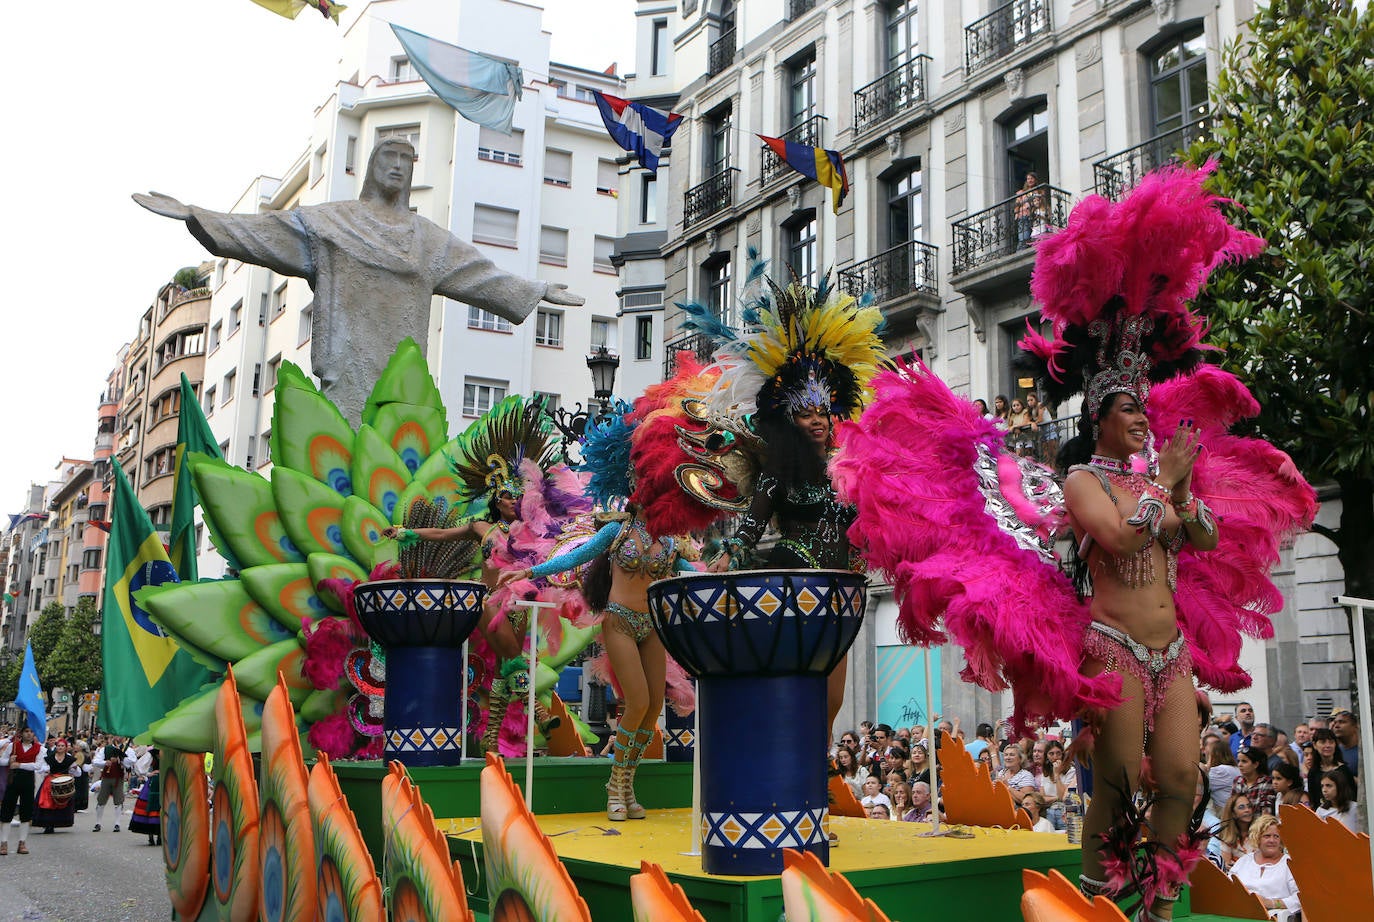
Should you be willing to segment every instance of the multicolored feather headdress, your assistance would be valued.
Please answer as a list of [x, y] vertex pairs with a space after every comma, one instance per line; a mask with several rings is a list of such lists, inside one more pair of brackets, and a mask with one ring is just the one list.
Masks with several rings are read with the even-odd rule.
[[752, 251], [749, 282], [762, 281], [762, 291], [743, 311], [743, 331], [725, 325], [701, 304], [678, 304], [688, 315], [683, 327], [709, 336], [716, 344], [715, 362], [723, 371], [708, 401], [716, 411], [738, 415], [786, 416], [809, 409], [820, 409], [839, 419], [855, 418], [869, 396], [869, 382], [887, 358], [879, 333], [883, 316], [868, 295], [858, 299], [831, 287], [828, 275], [815, 290], [795, 281], [784, 288], [763, 276], [762, 263]]
[[511, 394], [475, 422], [459, 437], [450, 457], [450, 466], [458, 482], [459, 492], [468, 503], [484, 495], [489, 501], [502, 493], [508, 493], [517, 500], [525, 491], [520, 469], [523, 460], [533, 461], [542, 470], [547, 470], [557, 459], [558, 451], [550, 420], [539, 402]]
[[1095, 417], [1104, 399], [1112, 393], [1129, 393], [1143, 405], [1153, 383], [1193, 369], [1201, 361], [1206, 324], [1189, 306], [1214, 268], [1224, 262], [1254, 256], [1264, 248], [1264, 240], [1231, 226], [1218, 206], [1229, 201], [1206, 191], [1202, 186], [1213, 165], [1200, 168], [1168, 167], [1149, 174], [1118, 204], [1093, 194], [1075, 206], [1064, 229], [1039, 242], [1030, 291], [1044, 318], [1053, 324], [1052, 340], [1032, 330], [1019, 345], [1030, 354], [1051, 402], [1060, 402], [1083, 390], [1090, 414]]

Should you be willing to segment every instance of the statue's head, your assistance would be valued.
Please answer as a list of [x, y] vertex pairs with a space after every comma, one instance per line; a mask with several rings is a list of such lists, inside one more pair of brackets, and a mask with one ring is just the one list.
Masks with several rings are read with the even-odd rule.
[[407, 205], [413, 174], [416, 152], [412, 144], [404, 138], [385, 138], [376, 145], [370, 156], [360, 199], [365, 201], [378, 196], [399, 196], [403, 204]]

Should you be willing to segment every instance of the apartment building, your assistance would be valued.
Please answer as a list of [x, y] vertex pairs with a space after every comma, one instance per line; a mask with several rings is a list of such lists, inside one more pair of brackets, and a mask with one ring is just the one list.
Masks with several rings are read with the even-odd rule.
[[[971, 0], [924, 4], [906, 0], [639, 0], [637, 71], [626, 87], [629, 96], [686, 116], [654, 181], [626, 182], [621, 204], [624, 291], [662, 286], [661, 304], [697, 299], [725, 318], [734, 319], [750, 248], [768, 260], [772, 274], [815, 283], [827, 271], [848, 292], [872, 292], [884, 313], [890, 355], [919, 356], [955, 390], [970, 397], [1021, 396], [1036, 385], [1014, 371], [1015, 343], [1039, 317], [1028, 290], [1036, 237], [1063, 226], [1074, 202], [1089, 192], [1118, 197], [1148, 170], [1168, 162], [1208, 125], [1207, 87], [1219, 73], [1222, 51], [1255, 8], [1250, 0]], [[1247, 645], [1244, 660], [1258, 688], [1303, 687], [1302, 696], [1270, 694], [1269, 713], [1281, 725], [1349, 700], [1350, 649], [1342, 611], [1331, 606], [1333, 547], [1314, 534], [1303, 538], [1275, 574], [1289, 605], [1276, 619], [1277, 640]], [[892, 599], [881, 590], [851, 666], [853, 716], [909, 722], [923, 707], [923, 662], [898, 642]], [[758, 134], [841, 151], [852, 189], [838, 215], [832, 212], [829, 190], [801, 177], [762, 146]], [[954, 662], [937, 684], [936, 709], [966, 715], [1000, 714], [1008, 703], [958, 683]], [[666, 310], [665, 372], [678, 348], [708, 352], [700, 338], [680, 332], [680, 313]], [[1054, 408], [1061, 420], [1072, 421], [1078, 406]], [[647, 230], [632, 220], [643, 213], [658, 218]]]
[[3, 536], [7, 551], [5, 581], [5, 592], [14, 597], [0, 614], [0, 638], [4, 650], [22, 655], [28, 627], [44, 604], [42, 574], [46, 566], [47, 540], [48, 534], [44, 484], [32, 483], [28, 488], [17, 519], [7, 529]]

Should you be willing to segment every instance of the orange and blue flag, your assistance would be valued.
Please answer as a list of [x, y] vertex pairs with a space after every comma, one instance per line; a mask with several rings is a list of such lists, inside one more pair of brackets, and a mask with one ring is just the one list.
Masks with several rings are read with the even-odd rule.
[[161, 539], [135, 496], [120, 465], [113, 465], [112, 526], [108, 542], [101, 633], [103, 676], [97, 725], [108, 732], [123, 736], [137, 736], [214, 676], [155, 624], [133, 596], [141, 587], [179, 581]]
[[838, 212], [849, 190], [849, 185], [843, 159], [837, 151], [803, 145], [783, 139], [757, 135], [761, 140], [782, 160], [792, 169], [832, 190], [832, 201], [834, 213]]

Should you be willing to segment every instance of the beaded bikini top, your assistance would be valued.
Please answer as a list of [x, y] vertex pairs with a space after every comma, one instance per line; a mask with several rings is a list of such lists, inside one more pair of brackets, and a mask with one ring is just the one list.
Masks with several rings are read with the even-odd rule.
[[[1113, 555], [1102, 548], [1104, 559], [1108, 561], [1120, 582], [1128, 588], [1141, 588], [1155, 582], [1155, 570], [1152, 555], [1152, 544], [1148, 544], [1128, 555]], [[1134, 497], [1142, 493], [1142, 482], [1148, 479], [1142, 474], [1132, 472], [1122, 467], [1100, 463], [1095, 455], [1091, 464], [1071, 466], [1070, 473], [1081, 470], [1093, 473], [1115, 506], [1121, 506], [1112, 490], [1113, 486]], [[1172, 535], [1161, 532], [1156, 540], [1166, 551], [1166, 573], [1168, 586], [1171, 591], [1177, 590], [1178, 555], [1186, 538], [1186, 531], [1180, 526]], [[1090, 536], [1085, 536], [1078, 552], [1085, 560], [1093, 544]]]
[[655, 540], [649, 533], [645, 525], [637, 515], [622, 524], [622, 531], [612, 551], [614, 563], [629, 573], [641, 573], [653, 579], [661, 579], [673, 575], [676, 555], [675, 539], [669, 537], [660, 538], [658, 551], [654, 551]]

